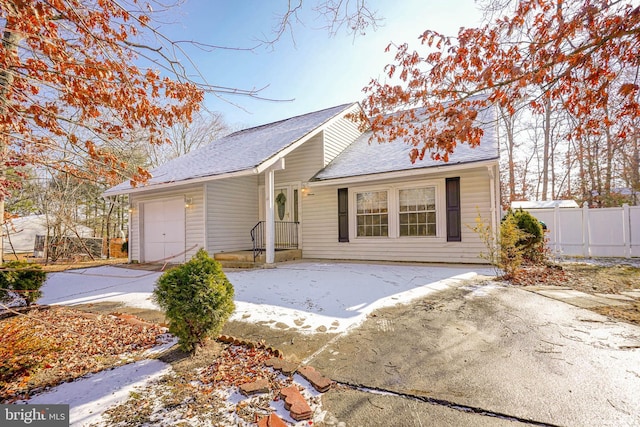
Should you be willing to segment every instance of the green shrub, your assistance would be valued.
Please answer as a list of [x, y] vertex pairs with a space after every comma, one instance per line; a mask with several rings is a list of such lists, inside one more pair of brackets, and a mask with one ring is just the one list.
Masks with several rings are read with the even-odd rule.
[[6, 291], [9, 290], [17, 291], [26, 301], [28, 306], [36, 301], [42, 294], [40, 290], [46, 278], [46, 273], [42, 270], [40, 265], [23, 261], [11, 261], [4, 264], [0, 272], [0, 297], [6, 297]]
[[164, 311], [169, 321], [169, 331], [178, 337], [180, 347], [185, 351], [194, 352], [203, 342], [207, 336], [218, 334], [235, 308], [233, 300], [234, 294], [233, 287], [222, 270], [220, 264], [211, 258], [204, 249], [200, 249], [190, 261], [166, 272], [158, 279], [157, 286], [154, 292], [154, 299]]
[[509, 210], [505, 218], [513, 217], [517, 227], [522, 231], [522, 235], [515, 244], [522, 252], [522, 259], [533, 262], [540, 262], [544, 261], [544, 237], [543, 228], [540, 222], [532, 215], [528, 212], [521, 209], [515, 211]]
[[504, 271], [506, 278], [512, 278], [516, 276], [523, 262], [523, 248], [518, 243], [526, 238], [526, 233], [518, 227], [517, 219], [512, 215], [507, 215], [500, 224], [499, 252], [499, 262], [498, 266]]

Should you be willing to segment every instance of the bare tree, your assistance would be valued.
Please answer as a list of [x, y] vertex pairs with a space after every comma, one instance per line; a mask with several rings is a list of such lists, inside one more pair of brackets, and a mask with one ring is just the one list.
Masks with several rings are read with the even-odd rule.
[[172, 159], [188, 153], [193, 150], [206, 145], [228, 134], [231, 130], [220, 114], [209, 112], [201, 112], [193, 117], [192, 123], [180, 122], [167, 130], [169, 143], [162, 145], [155, 145], [143, 144], [142, 147], [146, 152], [148, 162], [147, 166], [153, 168], [158, 166]]

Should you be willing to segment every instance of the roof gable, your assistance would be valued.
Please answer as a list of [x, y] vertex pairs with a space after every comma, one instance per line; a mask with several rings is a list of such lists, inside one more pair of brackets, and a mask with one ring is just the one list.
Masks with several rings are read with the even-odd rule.
[[[191, 180], [253, 170], [261, 165], [306, 136], [314, 133], [325, 123], [351, 108], [356, 103], [350, 103], [243, 130], [231, 134], [187, 154], [172, 160], [150, 171], [152, 178], [147, 181], [142, 188], [146, 189], [166, 184], [182, 182], [186, 183]], [[106, 191], [104, 195], [112, 195], [126, 193], [134, 190], [128, 182], [124, 182]]]

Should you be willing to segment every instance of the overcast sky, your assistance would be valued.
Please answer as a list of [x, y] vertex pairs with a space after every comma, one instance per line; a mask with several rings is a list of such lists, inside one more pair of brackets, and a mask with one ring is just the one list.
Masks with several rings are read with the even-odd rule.
[[[383, 52], [389, 42], [400, 43], [407, 42], [418, 48], [417, 38], [425, 29], [432, 29], [448, 35], [456, 35], [460, 27], [479, 26], [480, 14], [473, 0], [370, 0], [371, 6], [384, 20], [381, 27], [355, 38], [344, 31], [332, 38], [321, 28], [323, 24], [311, 9], [314, 0], [305, 0], [304, 22], [293, 26], [293, 37], [287, 33], [271, 48], [262, 47], [253, 51], [217, 50], [210, 52], [190, 51], [190, 56], [211, 84], [242, 89], [262, 88], [261, 97], [293, 101], [287, 102], [258, 101], [239, 96], [227, 97], [228, 103], [211, 95], [207, 97], [206, 106], [211, 110], [221, 112], [227, 122], [236, 127], [254, 126], [345, 103], [359, 101], [363, 98], [362, 88], [373, 78], [383, 75], [384, 65], [392, 61], [393, 53]], [[162, 30], [173, 39], [190, 40], [221, 46], [244, 48], [255, 46], [260, 38], [270, 37], [278, 15], [286, 10], [287, 0], [187, 0], [179, 9], [172, 12], [172, 24]], [[229, 102], [239, 104], [240, 109]]]

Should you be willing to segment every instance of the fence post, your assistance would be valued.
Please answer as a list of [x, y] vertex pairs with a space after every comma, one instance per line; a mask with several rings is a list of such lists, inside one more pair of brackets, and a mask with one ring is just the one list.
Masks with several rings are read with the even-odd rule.
[[590, 244], [590, 222], [588, 202], [584, 202], [583, 205], [582, 223], [583, 231], [582, 229], [583, 239], [583, 257], [591, 257]]
[[630, 259], [631, 255], [631, 232], [630, 228], [631, 224], [630, 219], [630, 210], [629, 205], [625, 203], [622, 207], [623, 209], [623, 216], [622, 220], [623, 224], [623, 232], [625, 248], [625, 257]]
[[560, 240], [561, 236], [560, 227], [560, 213], [559, 202], [555, 202], [554, 207], [554, 214], [553, 218], [554, 226], [554, 251], [556, 257], [560, 257], [562, 252], [562, 248]]

